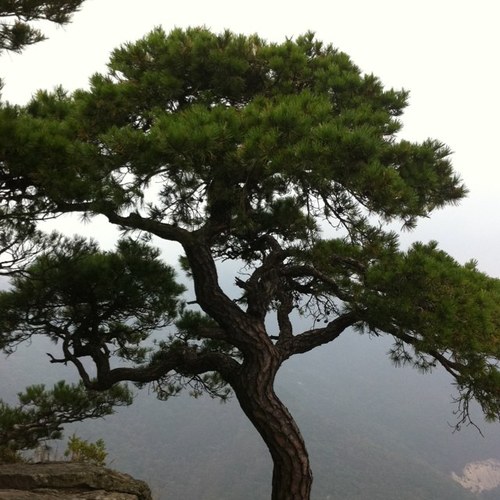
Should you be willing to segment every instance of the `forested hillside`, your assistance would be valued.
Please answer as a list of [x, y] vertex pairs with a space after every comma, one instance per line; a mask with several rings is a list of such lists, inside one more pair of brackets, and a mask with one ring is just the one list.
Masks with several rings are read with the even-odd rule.
[[[332, 345], [286, 366], [278, 381], [279, 391], [300, 424], [309, 447], [315, 478], [313, 493], [315, 499], [392, 500], [456, 500], [478, 498], [463, 489], [451, 479], [451, 471], [460, 472], [466, 463], [476, 460], [499, 457], [500, 441], [493, 428], [483, 424], [484, 439], [471, 427], [454, 434], [448, 423], [454, 422], [450, 380], [443, 372], [424, 377], [413, 370], [392, 367], [384, 355], [388, 346], [351, 334]], [[103, 421], [91, 422], [67, 429], [66, 436], [75, 431], [86, 439], [105, 438], [110, 455], [110, 465], [147, 481], [160, 500], [266, 500], [270, 495], [271, 461], [259, 437], [244, 417], [234, 400], [224, 405], [205, 396], [197, 400], [184, 395], [162, 403], [145, 389], [136, 395], [140, 402]], [[50, 364], [39, 354], [55, 348], [49, 345], [35, 344], [25, 347], [0, 364], [0, 393], [12, 402], [15, 391], [43, 379], [50, 381], [73, 373]], [[61, 442], [55, 449], [61, 455], [65, 445]], [[492, 491], [482, 498], [494, 498]]]

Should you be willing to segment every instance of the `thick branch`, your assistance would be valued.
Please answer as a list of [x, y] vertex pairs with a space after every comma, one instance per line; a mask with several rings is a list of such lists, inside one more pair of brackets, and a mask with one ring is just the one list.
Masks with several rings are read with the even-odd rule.
[[224, 354], [215, 352], [197, 352], [195, 348], [187, 348], [180, 348], [164, 354], [161, 359], [157, 359], [149, 365], [133, 368], [124, 367], [112, 369], [106, 373], [102, 372], [99, 374], [97, 379], [86, 384], [87, 388], [95, 390], [106, 390], [118, 383], [124, 381], [128, 381], [142, 383], [152, 382], [160, 379], [172, 371], [176, 372], [183, 375], [196, 375], [208, 372], [217, 372], [228, 382], [232, 380], [235, 372], [240, 366], [233, 358]]
[[[283, 272], [287, 277], [294, 278], [311, 278], [327, 286], [336, 297], [346, 302], [352, 302], [352, 297], [340, 288], [334, 279], [310, 265], [295, 265], [286, 267]], [[313, 291], [311, 288], [311, 294]]]
[[447, 358], [442, 354], [434, 350], [429, 350], [429, 354], [435, 358], [445, 369], [449, 373], [457, 380], [460, 375], [459, 371], [464, 366]]
[[142, 217], [137, 213], [132, 213], [126, 216], [119, 215], [112, 207], [101, 206], [97, 209], [90, 204], [85, 203], [75, 204], [58, 204], [58, 210], [62, 212], [70, 212], [74, 211], [89, 212], [95, 211], [107, 217], [110, 222], [125, 228], [141, 230], [166, 240], [179, 242], [183, 247], [191, 270], [194, 283], [197, 302], [206, 314], [213, 318], [227, 333], [223, 339], [244, 352], [252, 348], [262, 340], [269, 341], [263, 326], [263, 320], [256, 323], [227, 296], [220, 287], [215, 262], [210, 248], [211, 228], [210, 224], [200, 230], [191, 232], [183, 228]]
[[290, 319], [290, 315], [294, 307], [292, 298], [289, 290], [282, 290], [279, 294], [279, 304], [277, 307], [277, 318], [279, 330], [279, 338], [284, 340], [292, 338], [293, 333], [293, 327], [292, 323]]
[[263, 321], [272, 302], [276, 297], [278, 291], [280, 287], [280, 280], [279, 269], [287, 254], [273, 237], [269, 236], [261, 239], [263, 244], [272, 248], [264, 257], [262, 261], [262, 265], [256, 268], [246, 282], [237, 279], [236, 284], [241, 288], [245, 290], [248, 307], [248, 313]]
[[289, 338], [283, 337], [279, 339], [276, 345], [282, 352], [286, 358], [296, 354], [307, 352], [319, 346], [330, 342], [336, 339], [343, 331], [352, 326], [361, 319], [356, 313], [350, 312], [338, 317], [323, 328], [313, 329]]
[[232, 300], [226, 295], [219, 285], [218, 274], [212, 253], [209, 244], [204, 241], [203, 233], [193, 233], [183, 244], [192, 274], [197, 302], [206, 314], [216, 321], [228, 334], [224, 340], [233, 345], [245, 353], [258, 349], [262, 342], [270, 342], [265, 330], [263, 320], [248, 315]]
[[164, 223], [141, 217], [138, 213], [132, 213], [127, 216], [119, 216], [115, 211], [102, 210], [101, 213], [106, 216], [111, 223], [127, 228], [140, 230], [157, 236], [166, 240], [178, 242], [182, 244], [188, 236], [189, 232], [183, 229], [173, 225]]
[[208, 244], [205, 240], [208, 236], [202, 230], [193, 232], [171, 225], [144, 218], [137, 213], [133, 213], [125, 217], [119, 215], [112, 211], [101, 211], [110, 222], [125, 227], [142, 230], [158, 236], [163, 239], [179, 242], [184, 248], [191, 270], [195, 287], [197, 301], [201, 308], [227, 331], [231, 332], [230, 336], [224, 334], [224, 339], [244, 351], [249, 343], [249, 334], [252, 330], [244, 313], [222, 290], [219, 285], [218, 276], [214, 260]]

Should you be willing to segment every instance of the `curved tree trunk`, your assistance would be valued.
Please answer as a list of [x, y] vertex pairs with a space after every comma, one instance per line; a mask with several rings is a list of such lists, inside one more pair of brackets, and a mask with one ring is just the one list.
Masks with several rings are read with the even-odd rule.
[[[230, 333], [227, 340], [244, 354], [244, 363], [225, 380], [231, 385], [244, 412], [262, 437], [270, 452], [274, 464], [272, 486], [272, 500], [310, 500], [312, 477], [308, 454], [301, 434], [293, 418], [286, 407], [280, 400], [274, 390], [275, 376], [283, 360], [284, 354], [278, 351], [267, 334], [264, 326], [265, 308], [261, 311], [259, 307], [253, 314], [249, 314], [241, 310], [221, 289], [218, 283], [217, 271], [211, 250], [203, 240], [195, 239], [182, 243], [191, 267], [197, 300], [204, 312], [217, 321], [221, 327]], [[264, 313], [259, 318], [259, 311]]]
[[312, 477], [308, 455], [303, 438], [293, 418], [286, 407], [277, 396], [274, 390], [274, 378], [280, 363], [268, 355], [262, 355], [244, 364], [237, 382], [232, 384], [234, 390], [242, 409], [264, 440], [271, 454], [274, 466], [272, 484], [272, 500], [309, 500], [311, 491]]

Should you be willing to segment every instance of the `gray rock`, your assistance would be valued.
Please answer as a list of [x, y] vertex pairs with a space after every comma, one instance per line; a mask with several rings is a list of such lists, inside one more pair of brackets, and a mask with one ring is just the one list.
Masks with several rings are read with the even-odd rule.
[[152, 500], [151, 492], [147, 484], [128, 475], [105, 468], [83, 463], [69, 462], [47, 462], [49, 463], [26, 464], [8, 464], [0, 465], [0, 500], [47, 500], [52, 499], [81, 500]]

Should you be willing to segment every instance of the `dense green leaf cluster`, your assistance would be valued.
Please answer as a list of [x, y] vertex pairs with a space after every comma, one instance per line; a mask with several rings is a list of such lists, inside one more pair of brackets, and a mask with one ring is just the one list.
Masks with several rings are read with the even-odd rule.
[[365, 295], [368, 323], [378, 330], [393, 333], [397, 340], [390, 356], [396, 362], [411, 362], [421, 369], [426, 370], [435, 366], [437, 359], [454, 376], [462, 399], [460, 408], [467, 413], [469, 401], [475, 398], [481, 405], [489, 421], [499, 417], [500, 404], [498, 360], [500, 356], [500, 280], [491, 278], [478, 271], [473, 261], [460, 266], [453, 258], [438, 249], [435, 241], [428, 244], [415, 244], [406, 252], [372, 266], [367, 274]]
[[26, 274], [13, 278], [11, 291], [0, 292], [2, 347], [7, 350], [36, 333], [41, 333], [62, 344], [66, 360], [70, 348], [78, 355], [91, 356], [98, 353], [109, 354], [110, 350], [115, 354], [126, 359], [137, 361], [143, 360], [147, 350], [140, 345], [152, 332], [169, 324], [176, 315], [179, 305], [178, 296], [185, 288], [174, 281], [174, 270], [159, 260], [159, 251], [141, 243], [129, 239], [119, 241], [116, 252], [100, 252], [96, 243], [78, 239], [61, 241], [57, 248], [40, 256], [28, 269]]
[[[400, 218], [410, 225], [436, 207], [460, 199], [465, 191], [448, 162], [449, 149], [434, 140], [419, 144], [395, 140], [400, 124], [397, 118], [406, 105], [407, 91], [385, 90], [374, 75], [363, 75], [346, 55], [317, 41], [311, 33], [282, 44], [269, 44], [255, 36], [245, 37], [226, 32], [217, 36], [204, 29], [175, 30], [168, 35], [158, 28], [138, 42], [126, 45], [112, 53], [108, 75], [93, 75], [90, 89], [67, 96], [59, 90], [52, 94], [40, 93], [25, 111], [20, 111], [3, 152], [5, 173], [10, 176], [22, 175], [37, 193], [56, 203], [86, 203], [89, 211], [136, 206], [144, 200], [144, 187], [160, 183], [159, 198], [149, 204], [149, 215], [156, 220], [175, 223], [187, 228], [199, 228], [208, 217], [231, 222], [231, 230], [224, 236], [249, 242], [251, 235], [265, 232], [296, 241], [312, 231], [321, 215], [351, 227], [365, 222], [366, 213], [375, 213], [387, 219]], [[270, 216], [284, 202], [289, 205], [290, 234]]]
[[102, 439], [98, 439], [95, 443], [91, 443], [78, 437], [74, 434], [69, 438], [66, 451], [65, 452], [65, 456], [69, 457], [71, 461], [90, 463], [99, 466], [105, 466], [106, 462], [107, 453], [105, 450], [105, 444]]
[[18, 406], [12, 406], [0, 401], [0, 461], [9, 457], [13, 457], [16, 452], [35, 449], [45, 441], [62, 438], [63, 425], [91, 418], [101, 418], [113, 413], [115, 407], [132, 404], [132, 395], [125, 385], [116, 385], [110, 391], [100, 392], [86, 390], [82, 383], [75, 385], [60, 381], [54, 385], [52, 389], [46, 389], [44, 385], [35, 385], [27, 387], [24, 393], [18, 393], [19, 402]]

